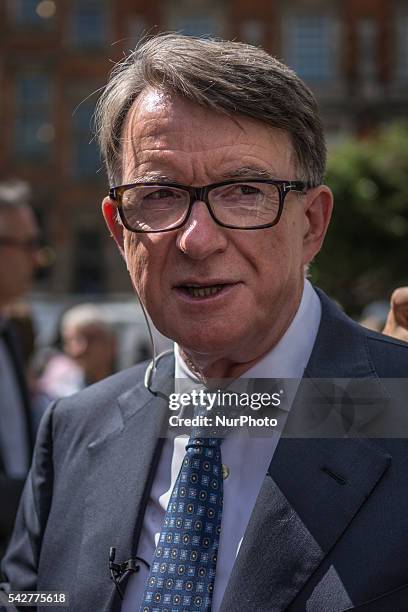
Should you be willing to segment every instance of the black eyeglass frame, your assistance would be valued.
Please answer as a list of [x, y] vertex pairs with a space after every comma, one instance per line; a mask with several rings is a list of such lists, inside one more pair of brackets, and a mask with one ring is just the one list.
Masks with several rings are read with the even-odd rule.
[[[303, 181], [278, 179], [255, 179], [232, 179], [203, 186], [195, 187], [169, 182], [146, 182], [126, 184], [112, 187], [109, 190], [109, 198], [115, 203], [122, 223], [126, 229], [135, 233], [159, 233], [177, 230], [181, 228], [186, 222], [190, 216], [193, 204], [197, 201], [201, 201], [205, 203], [214, 222], [223, 227], [231, 229], [235, 229], [244, 231], [249, 230], [263, 229], [272, 227], [278, 223], [282, 214], [286, 195], [291, 191], [296, 191], [305, 194], [307, 190], [311, 188], [309, 184]], [[241, 183], [246, 184], [258, 183], [275, 185], [278, 189], [279, 195], [279, 208], [277, 216], [273, 222], [255, 226], [241, 227], [224, 223], [218, 220], [213, 211], [209, 199], [209, 193], [216, 188], [228, 185]], [[123, 195], [126, 191], [139, 186], [144, 187], [167, 187], [180, 189], [188, 193], [190, 197], [190, 201], [185, 215], [182, 221], [173, 227], [160, 230], [149, 230], [135, 229], [128, 224], [123, 210]]]

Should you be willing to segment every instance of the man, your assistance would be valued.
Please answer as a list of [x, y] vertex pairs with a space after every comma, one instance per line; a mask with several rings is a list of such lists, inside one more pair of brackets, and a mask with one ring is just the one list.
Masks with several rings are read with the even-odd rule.
[[113, 328], [108, 324], [99, 307], [93, 304], [79, 304], [66, 311], [62, 317], [61, 324], [62, 347], [64, 352], [54, 355], [47, 365], [41, 379], [42, 386], [50, 396], [55, 398], [69, 395], [112, 374], [115, 370], [116, 348], [116, 342]]
[[[179, 436], [159, 440], [163, 421], [168, 420], [167, 399], [182, 377], [211, 385], [213, 379], [318, 378], [364, 378], [382, 388], [379, 377], [403, 377], [408, 361], [407, 346], [355, 325], [305, 279], [305, 269], [320, 249], [333, 208], [331, 192], [323, 183], [326, 147], [314, 96], [293, 72], [259, 49], [244, 44], [189, 38], [171, 34], [150, 39], [117, 67], [101, 99], [98, 112], [99, 137], [112, 188], [102, 207], [107, 225], [126, 262], [135, 289], [157, 329], [177, 342], [175, 357], [163, 356], [146, 375], [143, 365], [121, 373], [51, 407], [45, 417], [11, 545], [2, 566], [10, 589], [69, 591], [71, 611], [148, 610], [279, 611], [402, 610], [408, 599], [407, 525], [408, 505], [406, 478], [408, 457], [406, 441], [369, 441], [355, 437], [344, 439], [287, 439], [275, 434], [266, 437], [198, 435], [194, 425], [188, 442]], [[109, 547], [117, 548], [112, 575], [132, 574], [119, 585], [125, 598], [121, 601], [108, 577]]]
[[20, 351], [18, 337], [7, 317], [7, 307], [27, 292], [30, 287], [34, 272], [39, 262], [38, 249], [38, 228], [32, 211], [29, 205], [29, 188], [25, 182], [17, 180], [0, 182], [0, 371], [0, 416], [1, 420], [0, 439], [0, 492], [1, 496], [0, 513], [0, 551], [4, 552], [13, 524], [18, 502], [31, 459], [35, 429], [34, 416], [31, 412], [23, 360]]
[[63, 346], [65, 353], [79, 365], [83, 372], [83, 386], [92, 384], [112, 374], [115, 370], [114, 364], [116, 350], [114, 332], [103, 317], [98, 306], [90, 304], [82, 304], [72, 308], [64, 314], [61, 325]]

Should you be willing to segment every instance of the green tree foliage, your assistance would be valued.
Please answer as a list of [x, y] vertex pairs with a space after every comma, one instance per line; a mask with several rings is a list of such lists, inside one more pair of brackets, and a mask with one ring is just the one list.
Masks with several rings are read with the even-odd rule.
[[354, 315], [359, 314], [364, 306], [372, 300], [388, 298], [392, 289], [401, 284], [408, 284], [408, 124], [399, 123], [380, 130], [375, 136], [365, 140], [350, 139], [330, 152], [326, 183], [332, 188], [335, 203], [332, 221], [324, 247], [311, 269], [312, 280], [340, 302], [348, 313]]

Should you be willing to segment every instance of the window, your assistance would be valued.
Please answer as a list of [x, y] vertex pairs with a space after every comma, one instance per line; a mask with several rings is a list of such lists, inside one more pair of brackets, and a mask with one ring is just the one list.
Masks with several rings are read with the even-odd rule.
[[86, 99], [78, 105], [73, 112], [72, 118], [73, 150], [73, 172], [75, 176], [80, 179], [98, 179], [97, 173], [101, 166], [101, 164], [98, 147], [92, 133], [92, 120], [94, 109], [94, 103]]
[[51, 85], [49, 76], [42, 72], [30, 72], [16, 75], [15, 87], [16, 115], [14, 137], [14, 148], [19, 157], [41, 161], [49, 157], [54, 134], [54, 128], [50, 121], [51, 113]]
[[72, 3], [72, 41], [76, 46], [85, 47], [98, 47], [104, 45], [107, 39], [108, 22], [107, 7], [106, 1], [102, 0], [74, 0]]
[[336, 38], [336, 23], [332, 17], [321, 15], [300, 15], [287, 17], [286, 30], [284, 37], [286, 51], [286, 60], [290, 67], [294, 69], [301, 78], [311, 81], [327, 81], [336, 76], [335, 54], [334, 45]]
[[148, 30], [147, 23], [146, 19], [140, 15], [135, 15], [133, 16], [129, 16], [127, 20], [127, 35], [130, 40], [132, 44], [136, 44]]
[[164, 3], [163, 12], [167, 24], [166, 29], [179, 32], [185, 35], [194, 36], [223, 36], [225, 17], [225, 4], [223, 0], [193, 0], [179, 0], [176, 2], [168, 0]]
[[401, 81], [408, 81], [408, 14], [401, 14], [398, 19], [397, 26], [397, 55], [396, 59], [397, 69], [397, 78]]
[[357, 25], [358, 43], [358, 52], [357, 65], [359, 78], [365, 83], [374, 84], [377, 78], [377, 65], [376, 61], [377, 39], [377, 24], [374, 18], [364, 18], [359, 20]]
[[8, 5], [9, 13], [17, 26], [24, 28], [38, 28], [45, 29], [51, 27], [55, 20], [53, 18], [56, 13], [56, 2], [53, 0], [9, 0]]
[[171, 24], [170, 29], [189, 36], [219, 36], [223, 33], [218, 20], [215, 16], [209, 15], [180, 15], [171, 20]]
[[264, 33], [264, 24], [260, 20], [254, 19], [249, 19], [244, 22], [241, 27], [241, 39], [245, 42], [254, 45], [258, 45], [262, 44]]

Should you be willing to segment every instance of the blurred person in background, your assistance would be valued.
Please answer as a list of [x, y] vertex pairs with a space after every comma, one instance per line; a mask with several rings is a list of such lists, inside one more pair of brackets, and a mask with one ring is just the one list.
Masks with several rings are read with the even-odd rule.
[[383, 333], [403, 341], [408, 342], [408, 286], [396, 288], [391, 297], [390, 308], [384, 329], [383, 328]]
[[12, 526], [24, 480], [29, 468], [35, 435], [36, 423], [31, 408], [21, 343], [12, 324], [7, 315], [7, 309], [30, 289], [35, 271], [40, 264], [39, 231], [34, 214], [30, 206], [30, 189], [27, 183], [20, 180], [7, 180], [0, 183], [0, 390], [0, 499], [0, 553], [5, 548]]
[[381, 332], [386, 322], [389, 309], [389, 303], [385, 300], [379, 300], [371, 302], [363, 309], [359, 322], [361, 325], [370, 330], [377, 331]]
[[61, 320], [61, 336], [63, 353], [54, 356], [47, 365], [41, 378], [42, 387], [50, 395], [54, 397], [62, 397], [70, 395], [114, 373], [116, 369], [116, 339], [113, 329], [106, 321], [97, 305], [91, 304], [80, 304], [66, 311]]
[[35, 431], [37, 429], [43, 413], [50, 402], [51, 397], [45, 393], [41, 386], [36, 365], [36, 328], [33, 315], [30, 306], [22, 302], [18, 302], [11, 305], [6, 309], [8, 320], [14, 328], [21, 350], [21, 354], [23, 361], [28, 388], [32, 419]]

